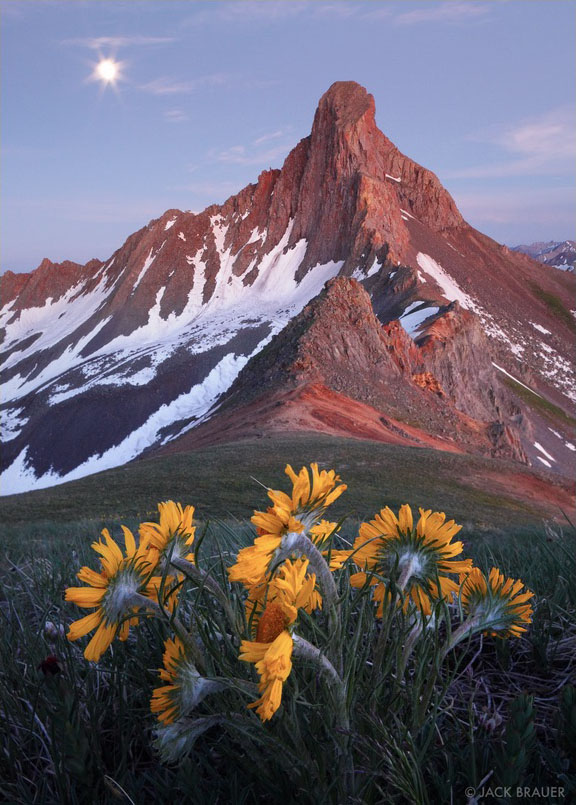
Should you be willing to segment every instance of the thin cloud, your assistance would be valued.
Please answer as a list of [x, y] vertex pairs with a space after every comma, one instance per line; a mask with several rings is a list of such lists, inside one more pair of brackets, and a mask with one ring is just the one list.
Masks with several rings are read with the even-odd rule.
[[4, 19], [14, 19], [18, 20], [23, 18], [25, 14], [25, 10], [23, 9], [22, 4], [4, 2], [2, 5], [2, 12]]
[[[327, 18], [347, 20], [354, 16], [358, 16], [360, 11], [359, 7], [347, 2], [335, 2], [331, 3], [319, 3], [313, 10], [313, 15], [322, 18]], [[363, 13], [361, 16], [365, 16]]]
[[280, 21], [300, 15], [309, 5], [308, 0], [293, 0], [289, 2], [278, 0], [235, 0], [231, 2], [222, 2], [213, 4], [209, 9], [205, 9], [194, 14], [183, 22], [183, 27], [194, 26], [212, 22], [273, 22]]
[[390, 19], [393, 15], [393, 11], [391, 8], [380, 6], [364, 13], [361, 16], [363, 20], [369, 20]]
[[156, 95], [164, 95], [187, 94], [193, 93], [206, 86], [221, 86], [227, 84], [230, 78], [227, 74], [217, 73], [183, 81], [167, 77], [160, 77], [144, 84], [138, 87], [143, 91]]
[[494, 141], [510, 151], [533, 157], [549, 159], [571, 159], [576, 156], [576, 142], [574, 138], [574, 130], [576, 122], [576, 116], [572, 107], [560, 107], [534, 119], [527, 121], [516, 127], [509, 128]]
[[370, 19], [389, 17], [392, 13], [391, 9], [383, 8], [373, 9], [374, 3], [363, 3], [339, 1], [331, 2], [319, 2], [317, 0], [259, 0], [232, 0], [232, 2], [223, 2], [215, 3], [210, 7], [196, 13], [183, 22], [183, 27], [197, 26], [214, 22], [223, 22], [235, 24], [273, 24], [300, 17], [323, 21], [327, 20]]
[[557, 187], [553, 188], [531, 188], [528, 193], [525, 188], [506, 191], [455, 194], [455, 199], [459, 208], [466, 219], [476, 224], [499, 225], [524, 224], [532, 223], [541, 230], [544, 225], [555, 225], [564, 226], [568, 232], [573, 230], [575, 198], [572, 187]]
[[571, 170], [576, 156], [576, 142], [574, 136], [576, 121], [574, 110], [570, 107], [559, 107], [539, 116], [501, 130], [494, 130], [474, 135], [469, 139], [494, 145], [509, 155], [508, 159], [449, 172], [445, 174], [446, 178], [492, 178], [520, 176], [557, 174]]
[[194, 208], [186, 211], [198, 214], [213, 204], [220, 204], [224, 202], [231, 196], [237, 194], [245, 183], [239, 182], [226, 181], [202, 181], [179, 185], [175, 185], [167, 188], [173, 192], [186, 193], [187, 206], [191, 205]]
[[285, 136], [285, 132], [281, 130], [277, 130], [268, 134], [263, 135], [259, 137], [253, 141], [253, 145], [257, 146], [275, 139]]
[[83, 46], [91, 49], [98, 50], [105, 48], [113, 48], [154, 45], [170, 43], [177, 41], [174, 37], [153, 37], [137, 35], [129, 35], [127, 36], [109, 36], [78, 38], [74, 38], [62, 40], [62, 44]]
[[401, 25], [413, 25], [425, 23], [463, 23], [478, 19], [486, 16], [490, 10], [488, 5], [471, 2], [458, 2], [454, 0], [446, 1], [436, 5], [429, 4], [425, 7], [398, 14], [394, 18], [395, 23]]
[[251, 166], [254, 165], [269, 165], [286, 156], [291, 147], [283, 143], [273, 148], [262, 151], [255, 151], [242, 145], [233, 146], [225, 150], [212, 155], [214, 161], [227, 164]]
[[187, 114], [183, 110], [179, 109], [172, 109], [164, 111], [164, 117], [168, 122], [177, 123], [185, 121], [189, 119]]

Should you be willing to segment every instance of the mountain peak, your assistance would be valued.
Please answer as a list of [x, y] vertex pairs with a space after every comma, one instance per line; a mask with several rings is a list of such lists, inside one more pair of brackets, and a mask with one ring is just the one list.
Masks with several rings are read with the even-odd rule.
[[[43, 262], [37, 270], [25, 275], [6, 274], [2, 279], [1, 326], [6, 359], [2, 377], [3, 493], [39, 488], [130, 461], [146, 448], [169, 442], [190, 431], [190, 443], [196, 444], [197, 426], [211, 416], [213, 436], [222, 410], [240, 433], [233, 405], [248, 411], [242, 421], [255, 433], [256, 403], [275, 416], [280, 402], [295, 413], [283, 421], [298, 425], [304, 397], [309, 424], [321, 407], [332, 432], [403, 438], [405, 443], [434, 445], [461, 451], [492, 453], [536, 462], [562, 475], [576, 453], [561, 412], [575, 396], [571, 344], [574, 277], [548, 270], [536, 275], [533, 262], [503, 248], [467, 225], [435, 175], [406, 156], [376, 127], [373, 97], [356, 82], [336, 82], [319, 101], [312, 134], [295, 145], [280, 170], [268, 171], [227, 201], [196, 213], [171, 209], [138, 230], [104, 263]], [[548, 399], [560, 412], [553, 420], [527, 418], [510, 395], [526, 386], [531, 400]], [[362, 431], [354, 423], [368, 416], [374, 427]]]
[[316, 114], [314, 127], [328, 118], [328, 122], [338, 128], [348, 128], [354, 126], [366, 115], [373, 123], [375, 111], [375, 104], [373, 96], [361, 85], [353, 81], [338, 81], [333, 84], [320, 99]]

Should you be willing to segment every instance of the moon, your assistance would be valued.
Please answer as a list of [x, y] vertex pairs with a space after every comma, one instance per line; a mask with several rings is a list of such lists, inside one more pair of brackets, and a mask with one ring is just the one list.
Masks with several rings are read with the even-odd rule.
[[119, 76], [119, 64], [109, 57], [108, 59], [103, 59], [97, 64], [95, 72], [96, 77], [104, 83], [106, 84], [115, 83], [115, 82]]

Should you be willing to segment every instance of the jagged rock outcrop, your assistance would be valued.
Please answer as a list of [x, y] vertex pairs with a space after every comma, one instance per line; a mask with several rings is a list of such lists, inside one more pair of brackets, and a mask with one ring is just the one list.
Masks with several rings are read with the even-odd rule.
[[97, 259], [93, 259], [83, 265], [67, 260], [60, 263], [54, 263], [45, 257], [34, 272], [16, 274], [10, 271], [5, 272], [2, 277], [2, 305], [12, 304], [12, 310], [17, 311], [43, 306], [48, 298], [58, 300], [72, 288], [86, 278], [93, 279], [104, 263]]
[[369, 295], [356, 280], [340, 277], [328, 282], [324, 291], [304, 308], [278, 336], [247, 364], [222, 401], [221, 412], [245, 405], [279, 390], [319, 384], [348, 398], [362, 402], [400, 421], [408, 421], [430, 435], [440, 433], [465, 449], [527, 461], [514, 417], [519, 411], [498, 381], [490, 359], [489, 345], [477, 317], [454, 302], [432, 320], [415, 342], [397, 321], [382, 326], [373, 310]]

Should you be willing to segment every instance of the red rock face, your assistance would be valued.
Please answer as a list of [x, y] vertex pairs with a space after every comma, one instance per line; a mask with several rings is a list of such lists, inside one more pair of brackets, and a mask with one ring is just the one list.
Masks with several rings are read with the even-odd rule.
[[511, 419], [518, 410], [499, 383], [489, 357], [486, 339], [475, 316], [456, 304], [449, 306], [444, 314], [439, 315], [415, 343], [397, 321], [383, 326], [375, 316], [369, 296], [358, 281], [341, 277], [327, 283], [325, 291], [315, 299], [244, 369], [224, 399], [221, 410], [225, 412], [277, 394], [283, 389], [295, 389], [319, 385], [342, 396], [343, 409], [358, 401], [397, 421], [415, 425], [429, 440], [441, 434], [445, 444], [450, 442], [465, 451], [511, 458], [527, 463], [517, 426]]
[[376, 127], [374, 98], [355, 82], [336, 82], [321, 99], [315, 117], [309, 144], [308, 158], [301, 182], [293, 238], [305, 237], [310, 244], [306, 262], [310, 265], [332, 259], [345, 261], [343, 273], [351, 272], [359, 266], [371, 264], [375, 256], [386, 257], [393, 262], [405, 262], [409, 256], [410, 236], [402, 216], [402, 208], [417, 216], [430, 228], [438, 230], [462, 224], [462, 219], [453, 201], [434, 175], [403, 155]]
[[77, 284], [85, 282], [93, 278], [104, 263], [94, 258], [84, 265], [68, 261], [60, 263], [52, 263], [48, 258], [44, 258], [36, 270], [30, 273], [24, 273], [18, 274], [8, 271], [2, 276], [2, 305], [15, 301], [14, 309], [21, 310], [26, 308], [39, 307], [45, 304], [47, 298], [58, 299]]
[[430, 372], [413, 373], [412, 378], [413, 382], [421, 388], [429, 391], [441, 397], [446, 396], [445, 392], [437, 378]]

